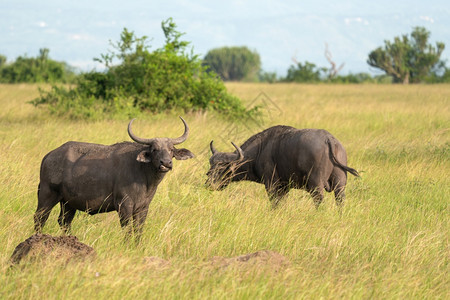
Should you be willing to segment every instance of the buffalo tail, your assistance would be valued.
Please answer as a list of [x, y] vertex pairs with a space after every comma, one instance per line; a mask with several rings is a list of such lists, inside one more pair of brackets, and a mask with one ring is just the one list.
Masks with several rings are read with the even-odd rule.
[[332, 145], [330, 140], [328, 138], [327, 143], [329, 147], [330, 153], [330, 154], [333, 164], [337, 165], [340, 168], [345, 171], [346, 171], [355, 176], [360, 177], [358, 171], [350, 167], [344, 165], [338, 161], [334, 153]]

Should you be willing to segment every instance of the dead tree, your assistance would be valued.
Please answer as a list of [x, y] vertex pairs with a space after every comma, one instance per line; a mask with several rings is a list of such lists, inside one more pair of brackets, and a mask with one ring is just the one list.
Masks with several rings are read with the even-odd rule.
[[326, 42], [325, 44], [325, 56], [327, 60], [331, 65], [331, 67], [329, 70], [329, 76], [328, 74], [329, 79], [333, 79], [342, 69], [344, 67], [345, 63], [343, 63], [337, 68], [336, 69], [336, 64], [332, 59], [332, 55], [328, 48], [328, 44]]

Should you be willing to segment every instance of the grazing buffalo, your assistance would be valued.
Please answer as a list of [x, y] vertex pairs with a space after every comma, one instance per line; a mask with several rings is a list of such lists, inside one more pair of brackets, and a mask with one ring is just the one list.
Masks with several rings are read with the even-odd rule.
[[38, 204], [34, 219], [36, 232], [41, 232], [51, 210], [59, 202], [61, 210], [58, 220], [59, 224], [64, 231], [70, 231], [71, 223], [77, 210], [85, 211], [92, 215], [99, 213], [118, 211], [121, 226], [125, 227], [131, 222], [135, 234], [139, 238], [147, 214], [149, 205], [160, 183], [168, 171], [172, 170], [172, 157], [181, 160], [195, 157], [188, 149], [178, 149], [173, 146], [182, 143], [188, 138], [189, 128], [186, 122], [180, 117], [185, 127], [184, 134], [177, 138], [155, 138], [147, 139], [138, 137], [132, 133], [131, 126], [134, 119], [128, 124], [128, 135], [137, 143], [129, 142], [123, 142], [111, 145], [105, 145], [70, 141], [48, 153], [43, 159], [40, 171], [40, 181], [38, 191]]
[[232, 143], [237, 150], [231, 153], [218, 152], [211, 141], [210, 146], [212, 154], [210, 161], [210, 169], [207, 174], [208, 178], [207, 183], [211, 188], [220, 190], [224, 188], [232, 181], [248, 180], [264, 184], [270, 199], [274, 208], [278, 204], [279, 200], [289, 192], [290, 188], [305, 188], [312, 196], [317, 208], [323, 200], [323, 189], [329, 192], [334, 191], [336, 202], [339, 207], [345, 198], [345, 188], [347, 180], [347, 172], [359, 177], [357, 170], [347, 166], [347, 157], [345, 149], [339, 141], [327, 131], [318, 129], [304, 129], [300, 130], [289, 126], [274, 126], [252, 136], [240, 148]]

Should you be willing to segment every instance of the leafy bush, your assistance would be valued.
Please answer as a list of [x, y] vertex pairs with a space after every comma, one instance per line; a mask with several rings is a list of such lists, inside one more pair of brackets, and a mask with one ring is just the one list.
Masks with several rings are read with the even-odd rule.
[[324, 78], [327, 71], [327, 69], [322, 67], [322, 68], [318, 67], [313, 63], [306, 61], [305, 61], [304, 65], [299, 61], [296, 66], [292, 65], [288, 70], [287, 75], [284, 81], [289, 82], [304, 82], [313, 83], [322, 81], [322, 78]]
[[49, 58], [49, 49], [43, 48], [40, 52], [39, 56], [35, 58], [31, 58], [19, 56], [13, 63], [7, 64], [5, 56], [0, 56], [0, 83], [39, 83], [46, 82], [53, 83], [57, 82], [68, 83], [73, 82], [75, 75], [74, 70], [65, 63], [56, 61]]
[[42, 91], [40, 97], [32, 102], [36, 105], [48, 104], [52, 111], [59, 114], [68, 114], [72, 117], [101, 119], [107, 115], [112, 116], [124, 115], [128, 117], [136, 115], [142, 112], [151, 112], [155, 113], [170, 110], [181, 109], [185, 111], [214, 110], [229, 116], [236, 117], [247, 115], [253, 111], [247, 111], [238, 98], [228, 94], [225, 85], [215, 73], [208, 73], [197, 56], [187, 51], [188, 42], [179, 40], [183, 34], [176, 31], [176, 24], [170, 18], [162, 22], [162, 26], [166, 39], [165, 46], [150, 53], [147, 43], [147, 37], [137, 37], [125, 28], [121, 34], [120, 41], [113, 45], [115, 50], [96, 59], [107, 67], [105, 72], [89, 72], [79, 76], [76, 87], [72, 89], [53, 86], [50, 92]]
[[244, 47], [223, 47], [210, 50], [206, 55], [204, 59], [204, 64], [208, 66], [210, 70], [218, 74], [224, 81], [257, 81], [261, 66], [261, 62], [259, 54], [255, 51], [251, 51], [247, 47], [243, 46]]
[[278, 81], [277, 75], [276, 72], [266, 72], [261, 70], [259, 74], [259, 81], [261, 82], [274, 83]]

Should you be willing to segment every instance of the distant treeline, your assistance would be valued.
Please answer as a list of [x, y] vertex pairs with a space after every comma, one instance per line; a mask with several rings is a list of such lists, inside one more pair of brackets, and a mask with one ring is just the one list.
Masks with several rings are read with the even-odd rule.
[[286, 76], [278, 77], [276, 73], [264, 72], [260, 67], [261, 63], [259, 55], [256, 51], [252, 51], [245, 47], [223, 47], [209, 51], [205, 57], [204, 64], [226, 81], [296, 82], [303, 83], [317, 83], [321, 82], [330, 83], [401, 83], [405, 84], [414, 83], [435, 83], [450, 82], [450, 69], [446, 67], [446, 62], [439, 59], [445, 47], [444, 43], [438, 42], [434, 45], [429, 43], [430, 32], [422, 27], [415, 27], [410, 35], [404, 35], [394, 38], [394, 41], [385, 41], [384, 47], [379, 47], [368, 54], [367, 63], [372, 67], [383, 71], [384, 75], [374, 76], [367, 73], [360, 73], [344, 75], [339, 74], [344, 64], [338, 66], [333, 60], [326, 44], [325, 56], [330, 64], [330, 68], [318, 66], [308, 61], [299, 62], [294, 58], [294, 64], [289, 67]]
[[[286, 76], [279, 76], [275, 73], [262, 71], [260, 56], [257, 52], [246, 47], [223, 47], [210, 50], [202, 60], [202, 66], [213, 76], [217, 75], [224, 81], [270, 82], [327, 83], [350, 83], [354, 84], [365, 83], [441, 83], [450, 82], [450, 70], [440, 57], [445, 47], [444, 43], [438, 41], [435, 46], [428, 43], [430, 32], [422, 27], [415, 27], [410, 35], [395, 37], [393, 41], [385, 41], [384, 47], [379, 47], [368, 54], [367, 62], [371, 67], [381, 70], [385, 74], [374, 76], [368, 73], [359, 73], [343, 75], [339, 74], [344, 64], [339, 67], [331, 59], [331, 54], [326, 47], [325, 55], [330, 64], [329, 68], [320, 66], [308, 61], [299, 62], [294, 58], [294, 63], [288, 68]], [[81, 73], [77, 75], [74, 70], [67, 63], [54, 61], [48, 57], [49, 49], [41, 49], [38, 57], [18, 57], [13, 63], [8, 63], [5, 56], [0, 55], [0, 83], [14, 83], [27, 82], [74, 83], [79, 76], [86, 76]], [[184, 69], [178, 68], [175, 63], [173, 72], [184, 72]], [[186, 46], [190, 42], [184, 42]], [[136, 68], [140, 67], [135, 63]]]
[[66, 63], [53, 60], [49, 58], [49, 49], [44, 48], [39, 50], [39, 55], [35, 57], [20, 56], [13, 62], [8, 64], [6, 56], [0, 55], [0, 83], [54, 83], [58, 82], [65, 83], [69, 83], [73, 82], [76, 76], [75, 69], [71, 67]]

